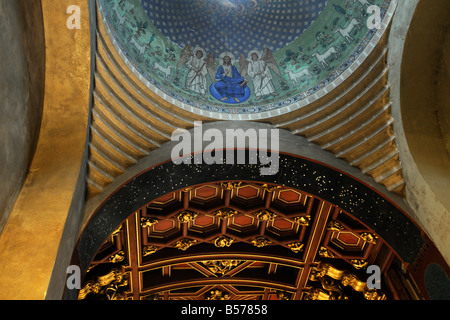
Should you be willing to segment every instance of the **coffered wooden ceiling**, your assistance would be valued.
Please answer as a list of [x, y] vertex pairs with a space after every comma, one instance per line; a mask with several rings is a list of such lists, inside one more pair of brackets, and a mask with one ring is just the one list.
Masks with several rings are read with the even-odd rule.
[[[362, 223], [335, 205], [294, 189], [275, 185], [231, 181], [198, 185], [164, 195], [135, 212], [119, 225], [103, 244], [90, 264], [78, 299], [187, 300], [272, 300], [389, 299], [400, 299], [421, 298], [413, 281], [402, 269], [402, 264], [390, 247], [376, 234]], [[369, 276], [366, 271], [367, 265], [378, 264], [382, 274], [382, 290], [369, 290], [365, 282]]]

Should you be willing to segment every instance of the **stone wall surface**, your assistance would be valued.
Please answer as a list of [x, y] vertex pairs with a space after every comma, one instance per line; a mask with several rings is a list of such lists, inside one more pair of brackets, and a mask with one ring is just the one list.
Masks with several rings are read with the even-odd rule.
[[0, 178], [2, 182], [0, 189], [0, 231], [4, 227], [24, 180], [33, 155], [40, 129], [42, 111], [44, 80], [44, 64], [45, 56], [41, 6], [40, 1], [32, 0], [22, 0], [18, 1], [0, 0], [0, 71], [2, 75], [0, 79], [0, 147]]

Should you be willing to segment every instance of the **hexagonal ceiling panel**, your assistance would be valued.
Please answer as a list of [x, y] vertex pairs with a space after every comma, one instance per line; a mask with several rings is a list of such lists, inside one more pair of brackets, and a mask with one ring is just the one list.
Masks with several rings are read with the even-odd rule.
[[[236, 183], [209, 183], [173, 192], [148, 204], [127, 218], [106, 240], [91, 263], [78, 298], [83, 299], [187, 300], [232, 299], [258, 300], [265, 299], [327, 299], [377, 299], [396, 298], [404, 288], [388, 287], [390, 279], [395, 279], [399, 261], [384, 240], [338, 207], [300, 191], [281, 186], [273, 187], [266, 184], [240, 182]], [[384, 290], [369, 290], [363, 280], [368, 277], [364, 270], [370, 263], [382, 266], [385, 277], [383, 283]], [[241, 202], [233, 204], [230, 200], [250, 190], [263, 200], [263, 207], [258, 209]], [[195, 204], [196, 196], [204, 192], [206, 197], [201, 209]], [[280, 198], [296, 201], [295, 211], [290, 206], [289, 202], [277, 202], [276, 208], [271, 205]], [[223, 195], [224, 202], [221, 208], [217, 209], [214, 195]], [[183, 203], [182, 208], [174, 207], [169, 199], [176, 199]], [[160, 210], [154, 210], [156, 204]]]

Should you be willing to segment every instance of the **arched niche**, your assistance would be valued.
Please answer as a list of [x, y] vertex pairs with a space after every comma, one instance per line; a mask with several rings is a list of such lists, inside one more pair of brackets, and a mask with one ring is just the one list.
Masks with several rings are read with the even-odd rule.
[[450, 3], [446, 1], [439, 1], [425, 2], [418, 2], [405, 42], [401, 74], [401, 114], [404, 132], [411, 155], [420, 173], [438, 200], [449, 210], [450, 206], [450, 199], [447, 194], [450, 187], [450, 65], [450, 23], [448, 17], [450, 13]]

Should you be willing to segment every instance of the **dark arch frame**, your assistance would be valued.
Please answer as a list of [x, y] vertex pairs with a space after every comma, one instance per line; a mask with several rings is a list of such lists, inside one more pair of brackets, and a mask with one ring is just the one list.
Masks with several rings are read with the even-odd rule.
[[82, 233], [74, 253], [74, 258], [80, 266], [83, 273], [88, 267], [98, 249], [110, 233], [131, 214], [153, 200], [165, 194], [194, 185], [205, 183], [231, 180], [250, 181], [276, 184], [294, 188], [311, 194], [342, 208], [373, 230], [386, 241], [404, 262], [411, 264], [415, 262], [422, 249], [427, 245], [423, 232], [404, 211], [399, 208], [395, 203], [366, 184], [348, 174], [322, 163], [309, 159], [285, 153], [280, 153], [280, 168], [277, 174], [270, 176], [261, 176], [259, 171], [260, 165], [234, 165], [230, 164], [212, 165], [201, 164], [197, 165], [176, 165], [170, 160], [159, 164], [139, 174], [124, 184], [106, 200], [102, 203], [91, 218]]

